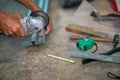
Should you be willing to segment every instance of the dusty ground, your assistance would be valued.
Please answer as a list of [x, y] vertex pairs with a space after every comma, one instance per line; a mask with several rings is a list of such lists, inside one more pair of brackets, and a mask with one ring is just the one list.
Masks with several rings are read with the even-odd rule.
[[[50, 6], [49, 13], [53, 19], [53, 29], [51, 33], [47, 36], [45, 45], [41, 45], [29, 47], [25, 48], [26, 47], [22, 47], [21, 42], [17, 41], [15, 41], [12, 39], [7, 38], [3, 37], [0, 38], [0, 57], [1, 61], [0, 66], [0, 80], [111, 80], [113, 79], [109, 79], [106, 74], [108, 72], [112, 72], [118, 75], [120, 75], [120, 64], [109, 63], [105, 62], [96, 62], [85, 65], [82, 65], [81, 63], [81, 59], [72, 57], [70, 55], [70, 50], [75, 49], [76, 49], [76, 45], [75, 42], [69, 40], [68, 36], [73, 33], [70, 33], [65, 30], [65, 28], [66, 26], [72, 22], [70, 21], [76, 20], [71, 18], [74, 15], [77, 8], [71, 9], [62, 9], [59, 5], [57, 1], [58, 0], [51, 0]], [[99, 42], [98, 46], [99, 46], [98, 52], [102, 52], [106, 51], [111, 48], [112, 48], [112, 44], [110, 43], [105, 43]], [[70, 63], [48, 57], [47, 54], [51, 54], [62, 57], [74, 60], [75, 62], [75, 64]], [[95, 6], [102, 1], [106, 3], [107, 3], [107, 1], [101, 0], [96, 0], [96, 1], [91, 3]], [[102, 9], [104, 10], [103, 6], [102, 8], [98, 8], [98, 9]], [[106, 8], [105, 11], [107, 10]]]

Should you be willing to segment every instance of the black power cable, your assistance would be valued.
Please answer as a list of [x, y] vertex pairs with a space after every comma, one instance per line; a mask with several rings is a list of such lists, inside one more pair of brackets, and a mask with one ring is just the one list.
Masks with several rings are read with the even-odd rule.
[[109, 78], [120, 80], [120, 76], [118, 76], [110, 72], [108, 72], [107, 75]]

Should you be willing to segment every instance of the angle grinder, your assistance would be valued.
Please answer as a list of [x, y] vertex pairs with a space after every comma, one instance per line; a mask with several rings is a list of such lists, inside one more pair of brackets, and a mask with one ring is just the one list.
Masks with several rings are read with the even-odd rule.
[[45, 32], [46, 26], [47, 26], [49, 22], [49, 18], [47, 14], [45, 12], [41, 11], [35, 11], [31, 13], [30, 16], [25, 17], [21, 19], [21, 23], [26, 32], [27, 36], [24, 37], [22, 41], [23, 41], [23, 46], [28, 46], [40, 44], [44, 44], [45, 42]]
[[35, 11], [31, 13], [30, 16], [25, 17], [20, 20], [21, 23], [27, 34], [28, 35], [32, 34], [36, 32], [38, 32], [47, 26], [49, 22], [49, 17], [48, 16], [45, 12], [41, 11]]
[[[21, 19], [20, 21], [26, 33], [26, 36], [22, 38], [23, 47], [24, 46], [28, 46], [40, 44], [44, 44], [45, 42], [45, 32], [46, 26], [47, 26], [49, 22], [49, 18], [47, 14], [45, 12], [41, 11], [35, 11], [31, 13], [30, 16], [27, 16]], [[1, 31], [0, 34], [4, 35]]]

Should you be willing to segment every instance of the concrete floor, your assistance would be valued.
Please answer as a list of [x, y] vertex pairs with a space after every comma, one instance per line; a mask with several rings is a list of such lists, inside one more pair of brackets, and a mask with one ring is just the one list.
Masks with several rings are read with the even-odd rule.
[[[73, 22], [74, 23], [77, 18], [72, 18], [79, 14], [76, 14], [76, 10], [79, 8], [67, 9], [62, 9], [58, 3], [57, 0], [51, 0], [49, 12], [50, 15], [53, 19], [53, 28], [51, 33], [47, 36], [45, 45], [41, 45], [28, 47], [27, 48], [23, 47], [22, 46], [20, 41], [13, 41], [13, 39], [6, 38], [4, 37], [0, 38], [0, 46], [1, 44], [0, 51], [0, 76], [0, 80], [113, 80], [109, 78], [106, 76], [107, 72], [112, 72], [118, 75], [120, 75], [120, 64], [117, 64], [105, 62], [101, 62], [99, 61], [88, 64], [85, 65], [81, 64], [81, 59], [73, 57], [70, 56], [70, 50], [72, 50], [76, 49], [76, 43], [72, 41], [69, 40], [69, 35], [74, 33], [67, 32], [65, 29], [65, 27], [69, 24]], [[99, 46], [98, 52], [104, 52], [112, 48], [112, 44], [110, 43], [106, 43], [98, 42], [98, 46]], [[74, 60], [75, 62], [75, 64], [70, 63], [48, 57], [47, 54], [51, 54], [62, 57]], [[97, 1], [90, 3], [93, 4], [95, 6], [102, 3], [103, 2], [107, 3], [106, 5], [107, 7], [108, 2], [105, 0], [95, 0]], [[103, 10], [104, 13], [106, 13], [108, 9], [99, 7], [98, 10]], [[80, 24], [84, 24], [86, 23], [87, 25], [91, 24], [91, 23], [87, 24], [85, 21], [84, 23], [82, 23], [79, 21], [77, 22]], [[113, 32], [117, 30], [112, 28]]]

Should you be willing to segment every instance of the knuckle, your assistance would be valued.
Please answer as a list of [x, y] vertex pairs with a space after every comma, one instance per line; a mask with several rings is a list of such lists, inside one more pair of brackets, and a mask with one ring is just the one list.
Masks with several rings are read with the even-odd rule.
[[18, 13], [15, 13], [18, 18], [20, 18], [22, 16]]
[[13, 29], [12, 31], [14, 34], [17, 30], [18, 29]]
[[11, 33], [10, 31], [9, 35], [13, 35], [12, 31]]
[[12, 28], [12, 32], [16, 32], [18, 30], [18, 26], [16, 26]]
[[4, 34], [7, 36], [9, 36], [9, 34], [7, 33]]
[[8, 35], [7, 32], [4, 31], [3, 33], [6, 35]]

